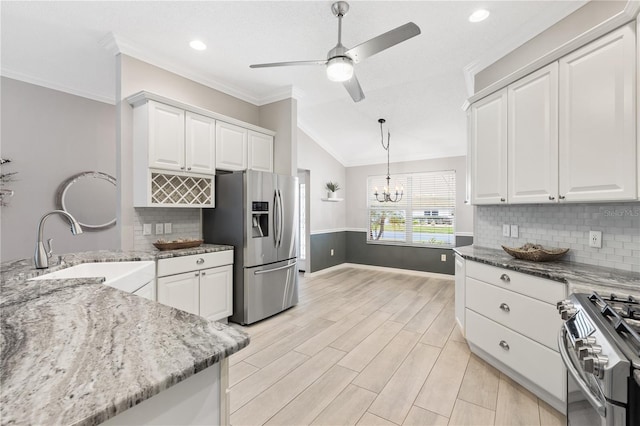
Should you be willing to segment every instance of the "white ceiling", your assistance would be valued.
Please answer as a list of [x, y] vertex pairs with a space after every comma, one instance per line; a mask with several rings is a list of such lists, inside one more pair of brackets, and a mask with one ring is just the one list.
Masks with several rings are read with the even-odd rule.
[[[386, 162], [386, 154], [380, 146], [378, 118], [385, 118], [392, 135], [391, 161], [445, 157], [466, 154], [466, 118], [461, 106], [469, 94], [462, 68], [474, 63], [487, 65], [583, 5], [584, 1], [350, 1], [351, 8], [343, 21], [343, 45], [351, 47], [409, 21], [416, 22], [423, 34], [357, 64], [356, 73], [366, 96], [365, 101], [354, 103], [341, 84], [328, 81], [323, 66], [250, 69], [249, 64], [294, 60], [323, 59], [337, 41], [337, 20], [330, 11], [331, 1], [262, 1], [60, 2], [1, 2], [1, 55], [2, 75], [107, 102], [115, 103], [115, 58], [104, 42], [115, 38], [121, 51], [258, 105], [282, 98], [284, 92], [298, 97], [298, 126], [346, 166]], [[480, 6], [489, 9], [492, 15], [483, 23], [471, 24], [466, 18]], [[188, 43], [196, 37], [209, 45], [206, 51], [198, 52], [189, 48]]]

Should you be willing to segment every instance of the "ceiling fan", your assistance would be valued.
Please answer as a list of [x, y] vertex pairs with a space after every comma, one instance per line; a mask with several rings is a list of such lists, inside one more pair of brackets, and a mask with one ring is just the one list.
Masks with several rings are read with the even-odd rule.
[[344, 86], [355, 102], [363, 100], [365, 96], [354, 72], [353, 65], [373, 55], [420, 34], [421, 32], [418, 26], [412, 22], [405, 24], [349, 49], [342, 45], [341, 41], [342, 29], [342, 19], [349, 9], [348, 3], [344, 1], [337, 1], [331, 5], [332, 12], [338, 19], [338, 44], [328, 52], [326, 60], [318, 60], [296, 61], [256, 64], [250, 65], [251, 68], [308, 65], [326, 65], [327, 78], [332, 81], [342, 82]]

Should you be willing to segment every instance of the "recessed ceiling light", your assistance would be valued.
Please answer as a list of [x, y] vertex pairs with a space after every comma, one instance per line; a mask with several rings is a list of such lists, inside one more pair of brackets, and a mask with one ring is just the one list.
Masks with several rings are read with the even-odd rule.
[[469, 16], [469, 21], [473, 23], [480, 22], [486, 19], [490, 14], [490, 12], [484, 9], [478, 9]]
[[189, 43], [189, 44], [191, 48], [201, 51], [206, 49], [208, 47], [202, 41], [198, 40], [194, 40]]

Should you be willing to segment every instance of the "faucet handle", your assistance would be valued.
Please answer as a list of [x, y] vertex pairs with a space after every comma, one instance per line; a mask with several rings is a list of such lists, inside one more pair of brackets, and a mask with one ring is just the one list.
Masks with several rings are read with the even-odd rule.
[[53, 249], [53, 238], [48, 238], [50, 239], [47, 239], [48, 250], [47, 254], [47, 258], [51, 258], [52, 257]]

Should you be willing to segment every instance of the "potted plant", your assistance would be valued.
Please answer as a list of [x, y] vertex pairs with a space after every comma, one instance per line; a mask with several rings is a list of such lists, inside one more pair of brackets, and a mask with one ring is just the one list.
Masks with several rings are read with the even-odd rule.
[[330, 181], [326, 183], [326, 189], [328, 190], [327, 197], [331, 199], [337, 198], [337, 194], [336, 191], [340, 189], [339, 184], [335, 182]]

